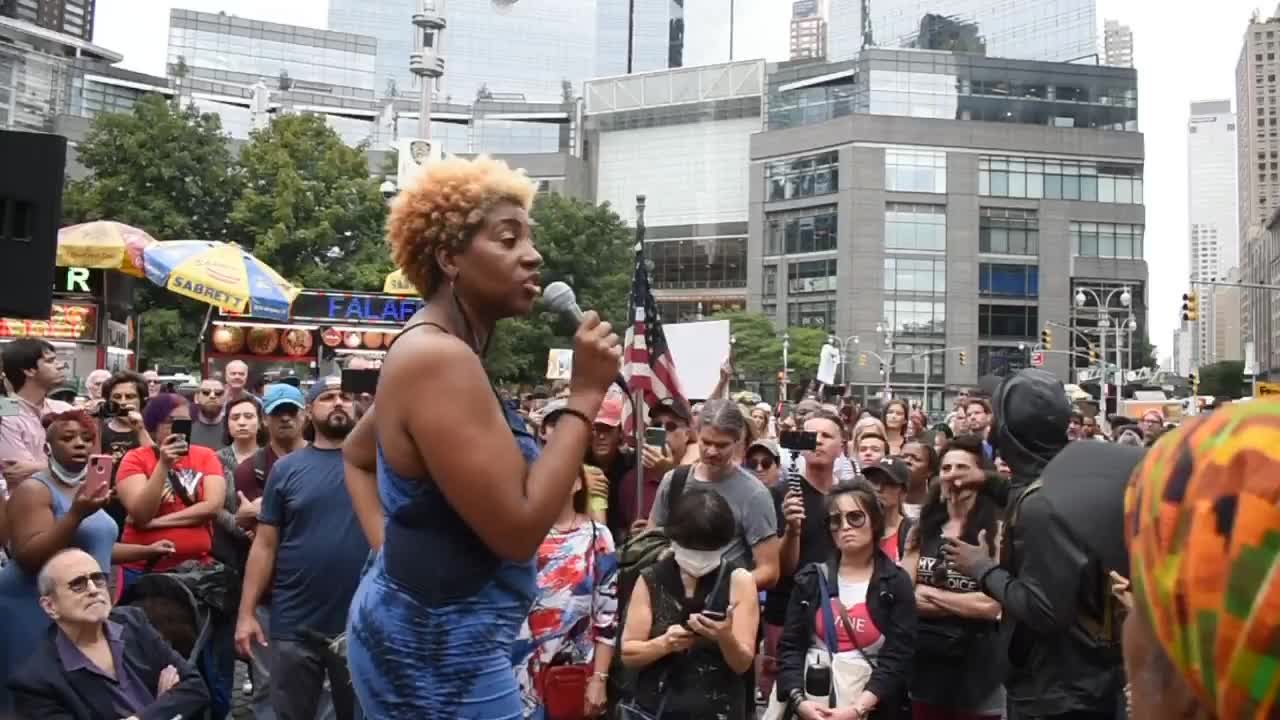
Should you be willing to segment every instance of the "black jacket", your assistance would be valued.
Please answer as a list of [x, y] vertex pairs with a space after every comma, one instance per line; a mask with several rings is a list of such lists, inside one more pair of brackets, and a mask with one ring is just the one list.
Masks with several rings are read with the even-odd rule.
[[1006, 526], [1000, 564], [987, 559], [975, 572], [984, 593], [1001, 603], [1002, 610], [1000, 636], [1008, 663], [1006, 689], [1011, 706], [1032, 717], [1078, 712], [1112, 713], [1117, 707], [1124, 682], [1120, 644], [1099, 637], [1082, 623], [1082, 618], [1096, 618], [1095, 628], [1105, 619], [1106, 607], [1099, 607], [1098, 599], [1107, 597], [1109, 584], [1100, 563], [1055, 517], [1047, 500], [1039, 493], [1023, 496], [1029, 483], [989, 476], [984, 492], [1007, 507]]
[[[917, 627], [917, 614], [912, 583], [908, 574], [877, 548], [874, 558], [874, 571], [869, 585], [866, 603], [870, 616], [884, 637], [884, 643], [875, 659], [875, 666], [866, 688], [880, 699], [873, 717], [882, 720], [900, 717], [900, 710], [911, 678]], [[820, 566], [815, 562], [797, 571], [778, 651], [777, 691], [783, 700], [803, 689], [804, 666], [815, 630], [814, 617], [819, 610], [818, 599]], [[838, 595], [838, 557], [833, 557], [826, 563], [829, 591], [833, 597]]]
[[[111, 711], [112, 703], [104, 678], [87, 670], [64, 671], [55, 642], [57, 630], [56, 624], [33, 651], [31, 658], [7, 683], [13, 693], [15, 710], [19, 718], [37, 720], [119, 720]], [[139, 720], [170, 720], [176, 716], [195, 719], [209, 704], [209, 695], [205, 683], [197, 671], [175, 652], [151, 625], [140, 608], [119, 606], [111, 612], [110, 619], [121, 626], [124, 642], [123, 663], [131, 668], [145, 685], [154, 692], [163, 668], [172, 665], [180, 674], [179, 683], [136, 714]]]

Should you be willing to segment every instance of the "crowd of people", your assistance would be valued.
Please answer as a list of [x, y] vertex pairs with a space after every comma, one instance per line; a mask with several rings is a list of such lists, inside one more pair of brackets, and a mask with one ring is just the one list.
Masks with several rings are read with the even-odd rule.
[[648, 407], [646, 441], [634, 449], [624, 436], [627, 396], [615, 389], [622, 352], [615, 329], [588, 311], [575, 334], [573, 377], [545, 398], [496, 391], [481, 363], [498, 319], [529, 313], [538, 295], [541, 259], [530, 238], [530, 183], [500, 162], [483, 158], [437, 162], [395, 200], [387, 229], [395, 260], [426, 301], [387, 350], [374, 399], [352, 397], [335, 376], [250, 390], [247, 369], [229, 366], [186, 398], [129, 371], [98, 376], [85, 408], [50, 399], [65, 378], [53, 346], [38, 339], [15, 340], [3, 348], [4, 375], [19, 411], [0, 418], [0, 541], [8, 555], [0, 576], [0, 718], [221, 718], [228, 715], [236, 660], [248, 664], [253, 717], [697, 720], [782, 719], [1275, 718], [1280, 675], [1275, 642], [1280, 559], [1280, 404], [1240, 403], [1170, 428], [1159, 414], [1103, 419], [1113, 442], [1103, 443], [1096, 416], [1076, 413], [1056, 378], [1027, 369], [986, 390], [961, 391], [951, 414], [934, 424], [908, 400], [892, 399], [874, 409], [812, 395], [778, 408], [725, 390], [694, 404], [671, 396]]

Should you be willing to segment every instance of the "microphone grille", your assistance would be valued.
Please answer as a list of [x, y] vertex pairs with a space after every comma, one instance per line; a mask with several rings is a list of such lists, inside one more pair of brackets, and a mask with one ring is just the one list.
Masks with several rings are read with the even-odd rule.
[[569, 309], [575, 304], [576, 300], [573, 289], [567, 283], [560, 281], [550, 283], [546, 286], [543, 292], [543, 301], [552, 309], [558, 311], [564, 311]]

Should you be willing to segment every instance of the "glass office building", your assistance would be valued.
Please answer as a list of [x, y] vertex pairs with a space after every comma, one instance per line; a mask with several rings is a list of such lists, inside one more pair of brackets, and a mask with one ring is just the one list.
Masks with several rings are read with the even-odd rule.
[[769, 129], [803, 126], [857, 113], [1132, 131], [1137, 131], [1137, 86], [1135, 70], [1092, 65], [1015, 60], [925, 50], [876, 48], [864, 52], [855, 60], [832, 64], [783, 63], [769, 76], [768, 119]]
[[[528, 101], [553, 101], [562, 98], [566, 80], [578, 89], [586, 79], [678, 67], [683, 64], [684, 32], [684, 0], [449, 0], [444, 11], [447, 24], [442, 45], [446, 71], [439, 84], [439, 101], [471, 103], [482, 89], [500, 95], [522, 95]], [[403, 95], [406, 88], [417, 90], [419, 81], [410, 74], [407, 60], [414, 47], [415, 29], [410, 22], [418, 0], [329, 0], [329, 28], [372, 36], [377, 39], [376, 77], [379, 94], [392, 82]]]
[[184, 76], [234, 84], [251, 85], [263, 79], [274, 88], [285, 78], [292, 84], [341, 95], [373, 97], [375, 89], [376, 40], [368, 36], [244, 19], [234, 16], [173, 9], [170, 15], [167, 73], [171, 76], [179, 75], [179, 66], [185, 66]]
[[[880, 47], [911, 47], [919, 45], [922, 24], [928, 16], [947, 18], [957, 22], [975, 24], [986, 47], [986, 56], [995, 57], [1058, 61], [1071, 61], [1097, 54], [1096, 0], [1025, 0], [998, 2], [987, 0], [870, 0], [873, 45]], [[833, 61], [852, 59], [862, 47], [862, 0], [830, 0], [828, 56]]]

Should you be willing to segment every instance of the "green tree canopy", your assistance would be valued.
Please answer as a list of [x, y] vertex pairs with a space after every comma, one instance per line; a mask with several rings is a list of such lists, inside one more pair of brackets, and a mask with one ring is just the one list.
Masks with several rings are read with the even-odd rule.
[[[775, 379], [783, 366], [783, 333], [777, 330], [768, 316], [761, 313], [736, 311], [714, 315], [712, 319], [729, 320], [734, 343], [734, 367], [749, 377], [767, 381]], [[789, 386], [793, 389], [804, 386], [815, 377], [822, 347], [827, 342], [828, 334], [820, 328], [797, 326], [785, 329], [789, 339], [787, 362], [790, 368]]]
[[[599, 205], [554, 194], [538, 196], [531, 213], [535, 243], [545, 262], [541, 272], [543, 285], [560, 279], [574, 288], [580, 307], [597, 310], [622, 335], [628, 318], [628, 299], [634, 256], [632, 232], [607, 204]], [[573, 325], [565, 319], [538, 306], [529, 317], [504, 320], [499, 325], [486, 360], [487, 367], [495, 378], [507, 382], [539, 383], [544, 381], [548, 351], [553, 348], [572, 348]]]
[[[94, 120], [84, 140], [77, 147], [78, 160], [89, 172], [85, 178], [68, 182], [63, 197], [64, 225], [96, 220], [115, 220], [144, 229], [159, 240], [188, 239], [228, 240], [228, 218], [239, 189], [239, 175], [217, 115], [200, 113], [193, 107], [179, 108], [156, 95], [142, 97], [128, 113], [101, 113]], [[154, 364], [192, 365], [196, 357], [200, 326], [208, 307], [138, 279], [133, 306], [140, 316], [142, 344], [140, 361], [145, 367]]]
[[1198, 395], [1208, 395], [1218, 397], [1240, 398], [1249, 393], [1244, 381], [1244, 363], [1240, 361], [1224, 361], [1204, 366], [1199, 369], [1200, 383], [1197, 391]]
[[241, 148], [240, 160], [243, 188], [232, 209], [230, 221], [240, 243], [283, 275], [303, 287], [360, 290], [378, 290], [392, 266], [382, 238], [386, 209], [378, 187], [380, 180], [370, 174], [364, 147], [348, 147], [319, 115], [291, 114], [275, 117], [267, 128], [252, 132], [250, 141]]

